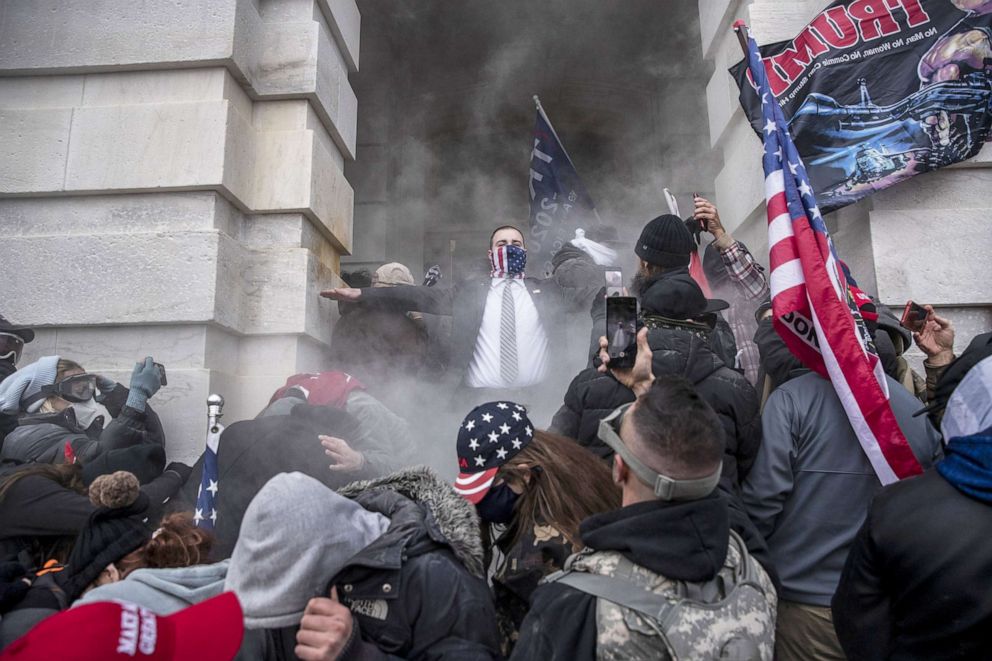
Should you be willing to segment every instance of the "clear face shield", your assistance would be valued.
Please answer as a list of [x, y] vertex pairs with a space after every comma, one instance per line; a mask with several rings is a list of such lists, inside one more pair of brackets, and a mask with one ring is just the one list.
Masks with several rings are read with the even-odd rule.
[[618, 408], [606, 418], [599, 422], [598, 437], [619, 455], [639, 480], [646, 485], [653, 488], [656, 498], [665, 501], [683, 501], [696, 500], [707, 496], [716, 488], [722, 473], [722, 461], [717, 467], [715, 471], [709, 475], [695, 479], [675, 479], [654, 471], [632, 454], [619, 435], [624, 415], [634, 403], [632, 402]]

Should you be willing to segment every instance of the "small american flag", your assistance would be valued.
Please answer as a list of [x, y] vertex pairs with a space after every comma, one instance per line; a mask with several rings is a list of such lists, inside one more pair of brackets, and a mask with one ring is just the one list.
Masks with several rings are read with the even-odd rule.
[[225, 427], [219, 423], [208, 428], [200, 486], [199, 486], [194, 514], [194, 522], [195, 526], [211, 530], [215, 527], [217, 517], [215, 499], [219, 489], [219, 475], [217, 455], [220, 437]]
[[[747, 36], [749, 76], [762, 102], [765, 188], [767, 208], [773, 322], [779, 334], [804, 365], [831, 381], [862, 447], [881, 483], [886, 484], [923, 472], [892, 413], [885, 374], [869, 334], [840, 267], [836, 251], [815, 200], [806, 169], [791, 138], [784, 115], [770, 88], [756, 42]], [[740, 21], [737, 29], [747, 30]]]

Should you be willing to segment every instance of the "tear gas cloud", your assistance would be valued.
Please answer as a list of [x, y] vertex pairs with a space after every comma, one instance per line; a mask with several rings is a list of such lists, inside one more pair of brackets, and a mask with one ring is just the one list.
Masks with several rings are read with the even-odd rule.
[[[618, 230], [626, 280], [634, 273], [630, 243], [648, 220], [667, 211], [661, 189], [667, 187], [675, 192], [687, 216], [691, 191], [711, 192], [718, 163], [710, 150], [705, 91], [713, 69], [702, 58], [697, 2], [660, 2], [649, 0], [460, 1], [369, 0], [359, 3], [363, 21], [360, 71], [350, 77], [359, 99], [358, 158], [345, 172], [356, 191], [354, 256], [342, 267], [346, 272], [395, 260], [408, 265], [417, 279], [430, 264], [439, 264], [445, 274], [440, 287], [485, 270], [487, 240], [493, 227], [510, 222], [526, 230], [528, 214], [527, 176], [535, 111], [531, 97], [537, 93], [605, 222]], [[376, 394], [420, 429], [427, 459], [447, 477], [455, 472], [455, 431], [472, 404], [441, 389], [439, 373], [423, 369], [415, 377], [390, 374], [388, 379], [373, 378]], [[588, 360], [590, 332], [587, 310], [556, 323], [568, 329], [570, 364], [557, 366], [538, 394], [528, 394], [532, 421], [546, 428], [569, 383]]]

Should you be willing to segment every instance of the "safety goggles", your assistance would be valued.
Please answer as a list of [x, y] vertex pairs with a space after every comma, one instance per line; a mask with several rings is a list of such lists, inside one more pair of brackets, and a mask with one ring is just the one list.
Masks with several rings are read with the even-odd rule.
[[40, 393], [46, 397], [57, 396], [71, 402], [83, 403], [93, 398], [96, 388], [96, 379], [94, 374], [79, 374], [67, 378], [57, 383], [42, 387]]
[[648, 486], [653, 487], [655, 495], [662, 501], [682, 501], [695, 500], [708, 496], [716, 487], [722, 474], [722, 462], [712, 474], [696, 479], [674, 479], [651, 469], [636, 457], [625, 444], [619, 435], [624, 415], [634, 403], [632, 402], [618, 408], [606, 418], [600, 421], [597, 436], [618, 454], [639, 480]]
[[12, 356], [15, 365], [19, 360], [24, 346], [24, 340], [20, 336], [10, 333], [0, 331], [0, 360], [10, 360]]

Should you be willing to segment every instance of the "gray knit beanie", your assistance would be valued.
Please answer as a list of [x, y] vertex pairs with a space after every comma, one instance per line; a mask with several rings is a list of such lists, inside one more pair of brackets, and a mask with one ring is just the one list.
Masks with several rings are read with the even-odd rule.
[[[58, 363], [61, 357], [56, 355], [43, 357], [34, 362], [19, 369], [0, 383], [0, 413], [11, 415], [21, 411], [21, 402], [39, 393], [42, 387], [54, 384], [57, 377]], [[33, 402], [26, 408], [27, 412], [34, 413], [42, 406], [44, 399]]]

